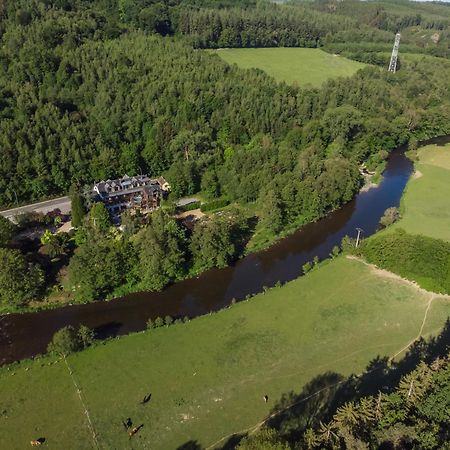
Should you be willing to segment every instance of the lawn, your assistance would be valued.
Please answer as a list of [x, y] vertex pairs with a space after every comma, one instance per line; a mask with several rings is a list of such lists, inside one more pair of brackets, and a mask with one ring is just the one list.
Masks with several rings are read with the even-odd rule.
[[[379, 355], [394, 355], [418, 335], [430, 296], [398, 280], [381, 277], [361, 262], [340, 257], [323, 265], [306, 276], [213, 315], [201, 317], [188, 322], [120, 338], [71, 356], [68, 362], [73, 371], [94, 428], [100, 449], [174, 449], [191, 440], [207, 448], [226, 436], [254, 426], [265, 418], [281, 395], [290, 391], [300, 392], [303, 386], [315, 376], [331, 370], [346, 375], [363, 370], [371, 359]], [[46, 358], [0, 369], [1, 406], [0, 411], [0, 448], [19, 449], [27, 447], [31, 439], [45, 436], [47, 449], [78, 449], [95, 448], [84, 410], [64, 362]], [[434, 300], [423, 329], [426, 334], [437, 334], [450, 312], [450, 302]], [[145, 425], [130, 441], [120, 420], [131, 417], [135, 425]], [[153, 395], [147, 405], [139, 405], [140, 400], [149, 392]], [[266, 394], [270, 397], [267, 405], [262, 398]]]
[[409, 180], [402, 202], [402, 213], [403, 217], [393, 228], [400, 227], [412, 234], [421, 234], [450, 241], [450, 144], [443, 146], [431, 145], [420, 148], [418, 152], [419, 160], [416, 164], [416, 174]]
[[221, 49], [213, 51], [230, 64], [235, 64], [244, 69], [258, 68], [264, 71], [279, 81], [284, 81], [289, 84], [296, 83], [300, 86], [310, 85], [319, 88], [327, 79], [350, 76], [366, 65], [343, 57], [327, 53], [319, 49], [297, 48], [259, 48], [257, 49]]

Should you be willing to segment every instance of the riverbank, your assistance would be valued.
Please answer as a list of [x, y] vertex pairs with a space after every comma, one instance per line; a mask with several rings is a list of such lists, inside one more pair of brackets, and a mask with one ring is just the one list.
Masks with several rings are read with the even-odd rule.
[[[159, 449], [172, 449], [191, 441], [205, 448], [218, 442], [224, 437], [253, 426], [264, 419], [285, 393], [301, 391], [305, 384], [328, 373], [337, 373], [345, 376], [363, 371], [371, 359], [381, 356], [392, 356], [408, 346], [419, 334], [426, 337], [438, 333], [450, 308], [450, 304], [436, 298], [430, 306], [428, 296], [401, 281], [384, 278], [360, 262], [341, 257], [322, 265], [305, 276], [215, 314], [203, 316], [186, 323], [135, 334], [101, 344], [68, 358], [68, 368], [63, 360], [48, 357], [0, 368], [0, 380], [4, 412], [0, 419], [8, 424], [0, 437], [0, 448], [21, 449], [39, 435], [45, 438], [48, 449], [68, 448], [75, 449], [96, 448], [95, 440], [103, 448], [144, 448], [149, 445]], [[145, 425], [131, 442], [121, 423], [128, 416], [136, 426]], [[142, 397], [152, 394], [149, 404], [141, 405]], [[262, 395], [269, 395], [267, 404], [262, 399]], [[91, 425], [87, 422], [85, 410], [89, 414]]]

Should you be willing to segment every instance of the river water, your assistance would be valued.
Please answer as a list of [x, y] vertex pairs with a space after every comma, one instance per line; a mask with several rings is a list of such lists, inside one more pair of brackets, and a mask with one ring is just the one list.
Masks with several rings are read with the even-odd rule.
[[[372, 234], [377, 230], [380, 217], [388, 207], [398, 206], [405, 186], [413, 170], [413, 163], [404, 156], [404, 148], [398, 148], [390, 154], [383, 180], [378, 187], [360, 193], [348, 204], [319, 221], [305, 226], [290, 236], [281, 240], [268, 249], [251, 255], [226, 268], [209, 270], [198, 277], [177, 283], [158, 293], [143, 292], [112, 300], [82, 305], [70, 306], [35, 313], [13, 314], [0, 317], [0, 365], [45, 352], [47, 345], [55, 331], [65, 326], [83, 324], [95, 329], [102, 338], [143, 330], [148, 319], [168, 315], [176, 317], [188, 316], [192, 317], [221, 309], [231, 303], [233, 299], [243, 299], [246, 295], [261, 292], [264, 286], [272, 286], [278, 281], [284, 282], [297, 278], [301, 273], [303, 264], [317, 256], [322, 259], [327, 257], [334, 245], [339, 245], [345, 235], [356, 236], [356, 228], [363, 228], [363, 237]], [[450, 136], [430, 139], [427, 143], [444, 144], [450, 142]]]

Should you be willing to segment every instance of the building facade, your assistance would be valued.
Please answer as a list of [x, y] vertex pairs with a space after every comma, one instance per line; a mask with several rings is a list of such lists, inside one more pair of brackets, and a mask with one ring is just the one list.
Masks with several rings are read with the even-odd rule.
[[145, 212], [152, 211], [160, 206], [161, 199], [168, 194], [170, 190], [170, 186], [163, 177], [152, 179], [145, 175], [139, 175], [131, 177], [126, 175], [119, 179], [102, 181], [94, 185], [92, 191], [92, 197], [94, 201], [100, 201], [104, 203], [108, 210], [113, 216], [118, 215], [126, 210]]

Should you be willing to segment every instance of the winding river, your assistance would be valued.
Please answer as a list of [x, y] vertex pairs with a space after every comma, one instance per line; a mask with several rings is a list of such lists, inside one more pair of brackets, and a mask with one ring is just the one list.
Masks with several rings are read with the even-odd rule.
[[[300, 276], [302, 265], [317, 256], [322, 259], [327, 257], [334, 245], [338, 245], [345, 235], [355, 236], [357, 227], [363, 229], [366, 237], [377, 230], [380, 217], [388, 207], [398, 206], [405, 186], [413, 170], [413, 163], [403, 155], [405, 148], [398, 148], [391, 153], [380, 186], [359, 193], [352, 201], [320, 221], [307, 225], [288, 237], [281, 240], [267, 250], [252, 254], [227, 268], [210, 270], [198, 277], [177, 283], [158, 293], [141, 292], [109, 301], [65, 307], [33, 313], [4, 315], [0, 317], [0, 365], [44, 352], [54, 332], [65, 326], [84, 324], [96, 330], [98, 335], [103, 338], [130, 333], [144, 329], [147, 319], [166, 315], [192, 317], [218, 310], [230, 304], [233, 299], [243, 299], [246, 295], [261, 292], [264, 286], [272, 286], [278, 281], [285, 282]], [[442, 144], [450, 142], [450, 136], [430, 139], [422, 144]]]

